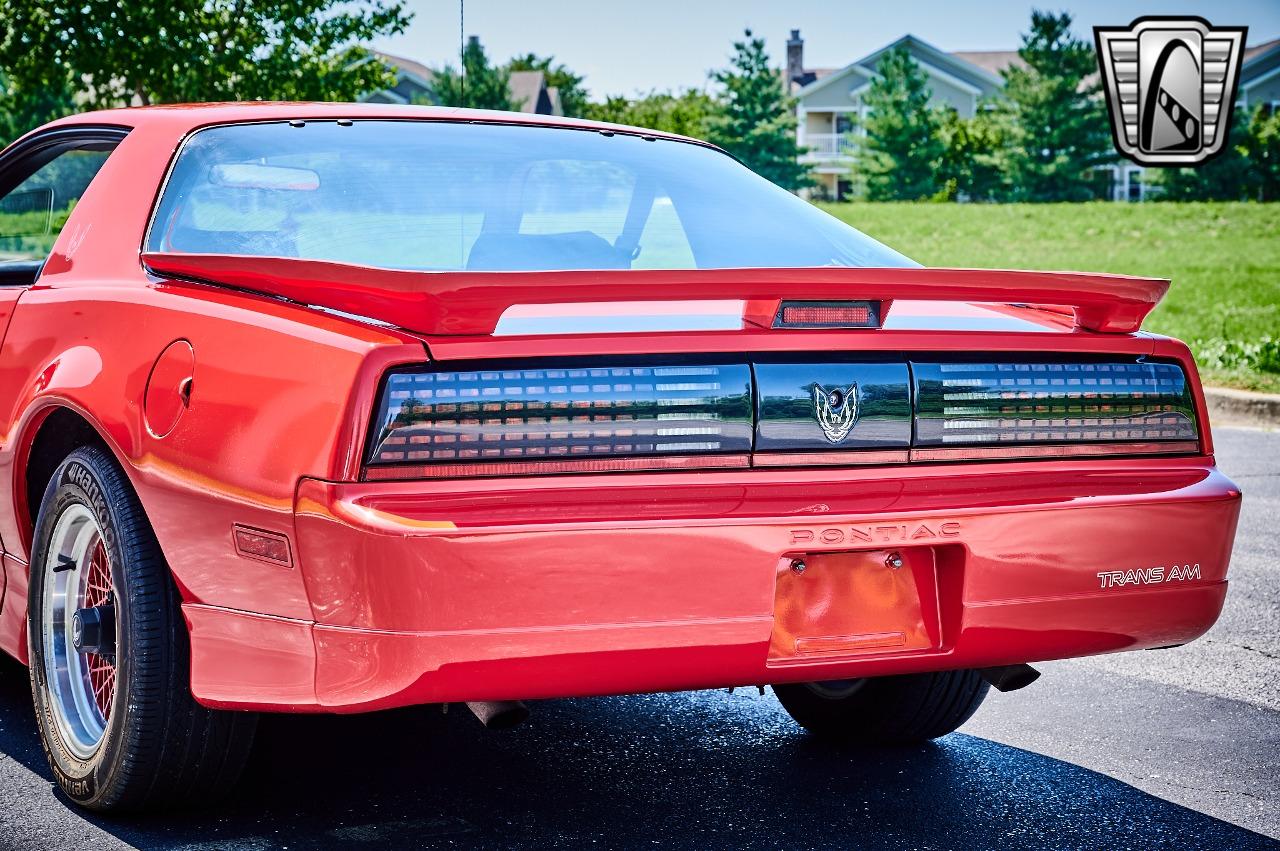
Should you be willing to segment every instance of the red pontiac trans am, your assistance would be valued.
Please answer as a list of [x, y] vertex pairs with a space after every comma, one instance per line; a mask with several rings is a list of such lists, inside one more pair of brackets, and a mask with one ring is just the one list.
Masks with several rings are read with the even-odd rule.
[[951, 732], [971, 715], [991, 685], [1007, 691], [1036, 677], [1026, 662], [1186, 643], [1210, 628], [1222, 606], [1241, 492], [1216, 469], [1203, 394], [1187, 347], [1138, 329], [1169, 282], [1109, 275], [923, 268], [769, 183], [710, 145], [653, 131], [528, 115], [365, 105], [247, 104], [134, 109], [73, 116], [32, 132], [0, 154], [0, 541], [0, 648], [28, 664], [40, 733], [58, 784], [78, 804], [107, 811], [206, 799], [233, 781], [250, 747], [257, 712], [358, 712], [414, 704], [465, 702], [491, 727], [519, 722], [527, 699], [771, 684], [788, 713], [818, 737], [877, 743], [918, 741]]

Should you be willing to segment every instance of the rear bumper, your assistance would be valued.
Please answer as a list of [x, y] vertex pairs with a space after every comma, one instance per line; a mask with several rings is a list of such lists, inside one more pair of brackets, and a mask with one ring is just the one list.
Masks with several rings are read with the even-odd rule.
[[[296, 547], [315, 621], [286, 620], [199, 605], [185, 606], [192, 635], [194, 694], [207, 705], [300, 711], [355, 711], [426, 702], [587, 695], [855, 677], [1034, 661], [1183, 643], [1203, 634], [1220, 614], [1240, 499], [1237, 487], [1203, 458], [926, 466], [907, 469], [805, 470], [638, 474], [457, 482], [301, 483], [296, 500]], [[891, 552], [907, 562], [896, 572], [883, 563]]]

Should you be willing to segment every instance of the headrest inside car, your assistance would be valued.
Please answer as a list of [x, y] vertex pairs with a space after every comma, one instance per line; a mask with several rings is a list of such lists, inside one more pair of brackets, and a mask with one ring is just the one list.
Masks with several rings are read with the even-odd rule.
[[468, 255], [467, 270], [474, 271], [564, 270], [569, 269], [625, 269], [630, 267], [630, 260], [605, 239], [587, 230], [554, 234], [480, 234]]

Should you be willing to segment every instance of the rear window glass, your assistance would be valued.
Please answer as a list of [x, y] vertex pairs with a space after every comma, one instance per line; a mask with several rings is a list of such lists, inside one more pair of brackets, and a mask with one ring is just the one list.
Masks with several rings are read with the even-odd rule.
[[914, 265], [903, 256], [756, 175], [727, 155], [701, 145], [602, 132], [526, 126], [409, 121], [314, 121], [297, 127], [284, 122], [216, 127], [197, 132], [184, 145], [160, 201], [146, 244], [149, 251], [272, 256], [427, 271], [501, 271]]

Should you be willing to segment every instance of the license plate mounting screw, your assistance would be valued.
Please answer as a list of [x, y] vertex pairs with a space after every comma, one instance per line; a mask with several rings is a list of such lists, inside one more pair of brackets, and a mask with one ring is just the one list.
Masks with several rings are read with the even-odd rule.
[[802, 559], [793, 559], [790, 564], [790, 567], [793, 572], [800, 574], [804, 572], [807, 566]]
[[886, 558], [885, 563], [888, 568], [895, 570], [900, 569], [904, 563], [903, 559], [900, 553], [895, 551], [890, 553]]

